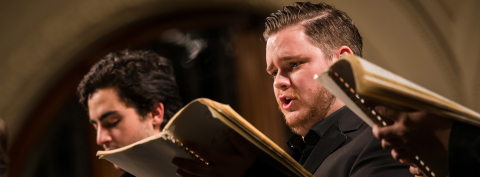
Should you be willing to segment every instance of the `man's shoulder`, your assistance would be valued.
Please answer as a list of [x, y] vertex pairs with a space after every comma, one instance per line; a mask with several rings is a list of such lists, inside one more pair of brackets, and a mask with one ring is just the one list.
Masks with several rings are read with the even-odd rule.
[[[381, 150], [381, 142], [373, 136], [371, 127], [370, 127], [364, 123], [365, 124], [360, 124], [359, 128], [355, 130], [349, 131], [344, 131], [343, 133], [347, 136], [347, 140], [342, 147], [341, 147], [331, 155], [343, 156], [347, 156], [345, 157], [351, 156], [351, 158], [356, 158], [354, 157], [358, 155], [364, 151], [364, 149], [375, 147], [375, 148], [379, 147]], [[344, 153], [347, 152], [349, 153]]]
[[345, 134], [349, 137], [347, 141], [348, 142], [354, 139], [363, 132], [365, 132], [365, 130], [370, 128], [371, 131], [371, 128], [364, 121], [353, 112], [350, 109], [346, 108], [341, 116], [338, 120], [337, 126], [338, 125], [341, 132]]
[[[347, 135], [347, 141], [333, 153], [328, 156], [315, 173], [316, 174], [329, 174], [326, 176], [380, 176], [384, 175], [391, 176], [411, 176], [406, 165], [402, 164], [391, 157], [390, 151], [382, 149], [381, 145], [381, 141], [377, 139], [373, 136], [371, 127], [370, 127], [355, 115], [343, 120], [351, 120], [355, 121], [354, 123], [346, 124], [349, 129], [343, 129], [342, 132]], [[342, 124], [339, 119], [339, 125], [342, 130]]]

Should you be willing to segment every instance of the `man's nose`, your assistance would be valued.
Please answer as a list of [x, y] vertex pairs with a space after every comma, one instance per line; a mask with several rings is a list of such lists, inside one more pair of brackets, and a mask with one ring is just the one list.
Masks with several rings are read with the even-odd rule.
[[110, 142], [111, 142], [112, 139], [108, 130], [105, 129], [100, 126], [99, 126], [97, 130], [97, 144], [101, 146]]
[[275, 88], [279, 89], [284, 90], [288, 89], [291, 85], [290, 79], [283, 74], [278, 73], [276, 77], [275, 75], [274, 86]]

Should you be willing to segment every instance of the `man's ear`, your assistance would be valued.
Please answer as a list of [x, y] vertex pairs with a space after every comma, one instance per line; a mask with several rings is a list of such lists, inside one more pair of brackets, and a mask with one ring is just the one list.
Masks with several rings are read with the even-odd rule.
[[337, 51], [335, 54], [337, 59], [338, 58], [339, 58], [344, 55], [349, 54], [353, 54], [352, 50], [347, 46], [341, 46]]
[[152, 113], [152, 124], [155, 130], [156, 129], [157, 129], [161, 131], [160, 128], [161, 125], [163, 121], [164, 117], [164, 107], [163, 103], [159, 102], [156, 102], [152, 108], [151, 115]]

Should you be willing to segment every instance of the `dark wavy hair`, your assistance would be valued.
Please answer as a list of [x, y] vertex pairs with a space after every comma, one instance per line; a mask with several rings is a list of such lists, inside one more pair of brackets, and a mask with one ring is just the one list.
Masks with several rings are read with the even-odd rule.
[[161, 102], [164, 106], [164, 118], [161, 127], [163, 127], [168, 121], [183, 105], [179, 94], [178, 87], [176, 83], [173, 69], [169, 60], [158, 55], [151, 51], [141, 51], [143, 50], [133, 51], [125, 50], [125, 51], [107, 54], [105, 58], [96, 63], [84, 77], [77, 88], [77, 92], [80, 98], [79, 101], [88, 112], [88, 99], [96, 90], [104, 88], [114, 88], [118, 93], [119, 98], [128, 106], [132, 106], [140, 116], [145, 117], [152, 109], [156, 102]]
[[328, 59], [332, 58], [335, 50], [344, 45], [349, 47], [355, 55], [362, 56], [362, 49], [363, 45], [362, 38], [354, 24], [352, 19], [344, 12], [324, 3], [313, 4], [309, 2], [295, 2], [293, 6], [284, 6], [283, 10], [279, 10], [275, 13], [272, 13], [265, 21], [265, 30], [263, 34], [265, 40], [268, 40], [269, 36], [287, 27], [299, 24], [303, 26], [305, 34], [310, 37], [310, 42], [320, 48]]

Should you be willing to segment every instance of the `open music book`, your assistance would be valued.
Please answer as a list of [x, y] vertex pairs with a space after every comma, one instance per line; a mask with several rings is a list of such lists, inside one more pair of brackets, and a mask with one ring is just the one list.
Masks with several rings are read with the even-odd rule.
[[144, 139], [125, 147], [109, 151], [98, 151], [97, 155], [101, 159], [105, 159], [115, 164], [130, 173], [138, 177], [177, 176], [176, 173], [177, 168], [171, 162], [174, 157], [178, 157], [197, 160], [208, 165], [208, 159], [203, 158], [198, 154], [183, 146], [182, 142], [189, 141], [220, 152], [228, 153], [233, 148], [228, 137], [230, 129], [235, 131], [251, 143], [257, 157], [257, 162], [254, 164], [261, 164], [273, 168], [287, 176], [313, 176], [277, 145], [249, 123], [237, 113], [229, 106], [204, 98], [200, 98], [189, 103], [176, 114], [171, 119], [160, 133]]
[[[387, 122], [370, 107], [366, 103], [370, 101], [381, 102], [394, 107], [412, 108], [416, 110], [420, 110], [457, 120], [480, 126], [480, 114], [448, 99], [441, 96], [418, 85], [354, 55], [345, 55], [319, 76], [315, 75], [315, 79], [340, 100], [368, 124], [372, 127], [375, 123], [380, 126], [386, 126]], [[413, 161], [422, 171], [424, 175], [432, 177], [437, 176], [444, 177], [448, 175], [448, 164], [438, 162], [438, 157], [422, 157], [419, 153]], [[446, 157], [441, 157], [446, 163]]]

